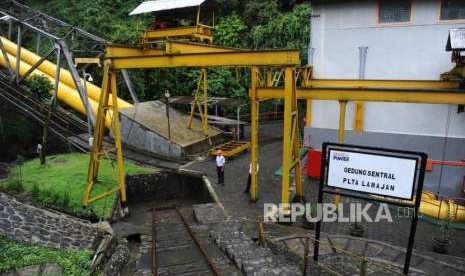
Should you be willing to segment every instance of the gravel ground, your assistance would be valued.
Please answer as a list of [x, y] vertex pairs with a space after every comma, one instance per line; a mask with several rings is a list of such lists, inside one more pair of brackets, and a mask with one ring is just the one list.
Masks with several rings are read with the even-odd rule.
[[[225, 187], [212, 184], [228, 214], [238, 218], [248, 218], [254, 220], [259, 216], [263, 216], [263, 203], [279, 203], [281, 195], [281, 177], [274, 174], [282, 164], [282, 124], [266, 124], [261, 126], [259, 137], [260, 141], [259, 148], [259, 162], [260, 166], [258, 200], [255, 204], [250, 202], [247, 194], [243, 194], [248, 176], [249, 153], [246, 153], [227, 161], [225, 169]], [[366, 227], [365, 237], [399, 246], [407, 246], [411, 218], [397, 217], [394, 209], [394, 222], [361, 223]], [[439, 227], [423, 220], [419, 220], [417, 229], [414, 249], [427, 254], [432, 251], [431, 237], [438, 233]], [[203, 172], [207, 176], [211, 183], [216, 183], [215, 163], [212, 157], [205, 160], [189, 164], [186, 168]], [[456, 230], [451, 233], [453, 243], [448, 252], [452, 256], [465, 258], [465, 231]], [[306, 179], [303, 187], [307, 201], [316, 202], [318, 187], [318, 181]], [[332, 234], [347, 234], [348, 223], [323, 223], [322, 231]], [[450, 257], [444, 255], [444, 261], [455, 261]], [[326, 198], [325, 202], [330, 202], [331, 198]]]

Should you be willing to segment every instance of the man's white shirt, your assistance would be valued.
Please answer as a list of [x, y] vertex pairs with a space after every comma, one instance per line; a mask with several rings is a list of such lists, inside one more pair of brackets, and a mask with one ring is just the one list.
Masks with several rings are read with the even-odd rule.
[[216, 159], [216, 163], [217, 167], [223, 167], [225, 163], [225, 157], [223, 156], [217, 156]]

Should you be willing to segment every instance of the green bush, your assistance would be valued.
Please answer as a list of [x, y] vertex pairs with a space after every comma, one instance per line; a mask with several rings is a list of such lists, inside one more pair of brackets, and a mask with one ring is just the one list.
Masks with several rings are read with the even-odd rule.
[[0, 233], [0, 275], [6, 275], [8, 271], [26, 266], [47, 263], [56, 263], [64, 268], [64, 275], [84, 275], [82, 276], [90, 275], [92, 253], [88, 250], [70, 250], [49, 248], [44, 246], [8, 239]]
[[34, 200], [38, 200], [38, 199], [40, 195], [40, 190], [37, 184], [34, 184], [31, 190], [31, 195]]
[[32, 75], [32, 76], [26, 79], [26, 84], [30, 90], [31, 94], [35, 95], [41, 99], [46, 99], [50, 98], [50, 92], [53, 88], [53, 86], [49, 79], [42, 75]]
[[62, 198], [62, 199], [61, 203], [64, 208], [65, 208], [69, 207], [70, 201], [70, 196], [69, 192], [65, 192]]
[[52, 192], [51, 195], [51, 203], [53, 203], [55, 205], [59, 205], [61, 200], [60, 199], [60, 195], [56, 192]]
[[49, 205], [53, 203], [52, 198], [52, 191], [48, 189], [46, 189], [41, 191], [38, 198], [39, 202], [43, 203], [45, 205]]
[[22, 182], [16, 179], [13, 179], [7, 183], [6, 188], [8, 191], [12, 191], [18, 193], [20, 193], [24, 191], [24, 185], [23, 187]]

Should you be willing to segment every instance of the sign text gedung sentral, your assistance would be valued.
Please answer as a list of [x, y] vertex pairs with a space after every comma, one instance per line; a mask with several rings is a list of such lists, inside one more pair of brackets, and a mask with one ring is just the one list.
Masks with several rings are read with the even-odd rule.
[[328, 174], [327, 186], [372, 194], [408, 199], [412, 199], [413, 187], [415, 179], [416, 165], [416, 160], [406, 158], [387, 156], [330, 149], [329, 157]]

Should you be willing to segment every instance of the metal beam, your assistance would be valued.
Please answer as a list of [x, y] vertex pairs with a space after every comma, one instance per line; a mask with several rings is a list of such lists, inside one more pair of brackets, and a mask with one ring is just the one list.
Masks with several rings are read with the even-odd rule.
[[[25, 79], [35, 70], [46, 60], [47, 60], [50, 55], [56, 50], [60, 48], [57, 44], [56, 46], [52, 47], [49, 51], [34, 64], [31, 67], [21, 78], [20, 76], [18, 83], [20, 83]], [[21, 61], [20, 59], [16, 59], [19, 60], [18, 65], [19, 65]], [[18, 49], [21, 47], [17, 47]]]
[[172, 41], [168, 40], [165, 47], [166, 53], [175, 54], [201, 53], [225, 52], [241, 51], [241, 49], [235, 48], [215, 46], [215, 45], [195, 43], [188, 42]]
[[42, 35], [52, 39], [56, 40], [60, 39], [58, 37], [40, 29], [28, 23], [22, 21], [4, 12], [0, 11], [0, 15], [7, 16], [8, 16], [8, 20], [11, 22], [13, 21], [25, 27], [41, 34]]
[[317, 87], [374, 87], [397, 88], [429, 88], [427, 89], [436, 88], [436, 89], [443, 88], [458, 88], [460, 82], [454, 81], [447, 81], [425, 80], [385, 80], [363, 79], [311, 79], [306, 81], [306, 86]]
[[139, 103], [139, 100], [136, 93], [132, 82], [129, 75], [128, 71], [124, 69], [122, 69], [121, 72], [124, 80], [128, 89], [132, 99], [135, 104]]
[[161, 49], [157, 49], [143, 48], [132, 46], [134, 47], [124, 45], [110, 44], [106, 46], [105, 54], [105, 58], [122, 57], [128, 57], [126, 58], [133, 57], [150, 56], [155, 55], [162, 55], [166, 52], [165, 51]]
[[115, 55], [111, 56], [107, 55], [105, 58], [111, 58], [113, 69], [149, 68], [199, 67], [243, 66], [269, 66], [271, 65], [292, 66], [300, 64], [299, 51], [295, 50], [264, 50], [262, 51], [243, 51], [231, 52], [209, 53], [176, 54], [162, 55], [152, 55], [130, 56], [125, 55], [117, 56]]
[[[297, 99], [328, 100], [349, 101], [384, 102], [420, 103], [437, 104], [465, 104], [465, 91], [457, 89], [446, 89], [406, 88], [402, 89], [381, 87], [374, 88], [352, 87], [310, 87], [306, 88], [297, 88]], [[284, 99], [284, 92], [283, 88], [275, 87], [259, 87], [257, 93], [259, 98], [267, 98]]]
[[12, 79], [15, 77], [15, 73], [11, 66], [10, 60], [9, 59], [8, 54], [5, 48], [1, 39], [0, 40], [0, 49], [7, 65], [11, 80]]
[[20, 81], [20, 64], [21, 56], [22, 38], [22, 32], [21, 27], [19, 24], [17, 27], [17, 43], [16, 60], [16, 64], [15, 77], [16, 83], [19, 83]]
[[60, 46], [68, 66], [68, 69], [71, 75], [77, 90], [78, 90], [81, 100], [85, 108], [87, 115], [87, 117], [91, 125], [95, 126], [95, 120], [93, 114], [85, 88], [82, 83], [78, 73], [74, 65], [72, 55], [68, 48], [66, 44], [63, 40], [58, 40], [57, 42]]

